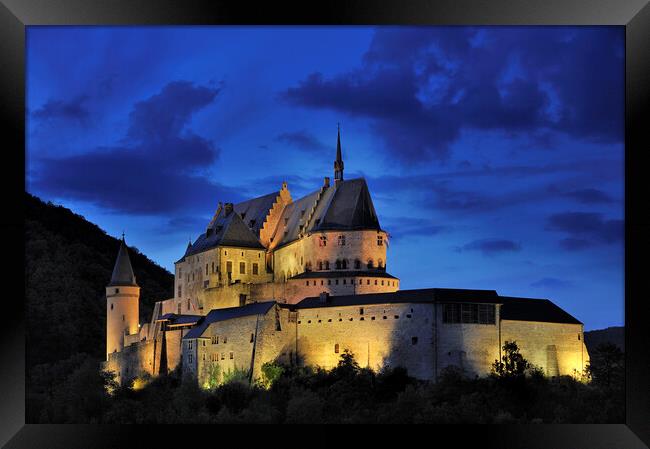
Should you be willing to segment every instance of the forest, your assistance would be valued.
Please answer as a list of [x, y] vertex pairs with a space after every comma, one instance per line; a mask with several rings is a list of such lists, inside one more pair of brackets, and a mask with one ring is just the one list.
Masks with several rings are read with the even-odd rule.
[[[504, 344], [504, 360], [495, 360], [492, 374], [481, 378], [469, 378], [453, 366], [441, 373], [436, 383], [411, 378], [407, 371], [398, 367], [377, 372], [360, 367], [351, 353], [344, 352], [337, 367], [327, 370], [310, 367], [285, 366], [270, 362], [264, 365], [261, 378], [249, 385], [247, 373], [231, 373], [223, 383], [200, 389], [195, 379], [182, 379], [179, 369], [159, 378], [138, 378], [126, 385], [118, 386], [112, 374], [101, 371], [101, 363], [105, 357], [105, 286], [110, 277], [120, 242], [95, 225], [67, 209], [26, 194], [26, 310], [27, 320], [26, 389], [26, 423], [624, 423], [624, 354], [616, 338], [608, 339], [609, 333], [599, 331], [591, 346], [588, 332], [585, 336], [592, 362], [580, 380], [565, 376], [549, 379], [522, 357], [515, 342]], [[173, 275], [130, 246], [130, 255], [137, 281], [141, 288], [140, 317], [149, 317], [155, 301], [169, 298], [173, 293]]]

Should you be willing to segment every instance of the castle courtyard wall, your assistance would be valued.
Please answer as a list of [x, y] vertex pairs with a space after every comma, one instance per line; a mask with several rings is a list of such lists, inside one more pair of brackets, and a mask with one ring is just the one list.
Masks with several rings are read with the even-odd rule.
[[589, 360], [589, 356], [584, 341], [583, 324], [573, 324], [506, 320], [502, 320], [501, 329], [501, 341], [516, 341], [522, 355], [530, 362], [544, 370], [545, 374], [549, 376], [582, 374]]

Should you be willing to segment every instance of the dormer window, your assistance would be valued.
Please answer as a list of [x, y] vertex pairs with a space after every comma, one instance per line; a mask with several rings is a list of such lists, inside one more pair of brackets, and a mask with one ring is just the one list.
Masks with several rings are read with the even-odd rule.
[[250, 220], [249, 225], [250, 228], [253, 228], [255, 225], [256, 220], [255, 219], [251, 219], [253, 220]]

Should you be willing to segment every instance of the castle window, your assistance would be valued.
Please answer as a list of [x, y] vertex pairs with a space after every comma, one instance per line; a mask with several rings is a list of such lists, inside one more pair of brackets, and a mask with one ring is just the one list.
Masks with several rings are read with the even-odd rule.
[[244, 257], [244, 253], [242, 250], [241, 255], [243, 257]]
[[337, 343], [336, 345], [335, 343], [334, 352], [338, 354], [339, 352], [339, 344]]
[[323, 263], [322, 261], [318, 261], [317, 263], [318, 265], [318, 269], [321, 270], [323, 269]]
[[204, 340], [202, 340], [202, 346], [206, 347], [204, 346], [206, 346], [206, 341]]
[[116, 294], [120, 293], [119, 292], [119, 288], [116, 288], [115, 291]]
[[240, 262], [239, 267], [240, 274], [245, 274], [246, 272], [246, 266], [245, 262]]
[[376, 278], [374, 281], [374, 285], [378, 285], [378, 281]]
[[367, 285], [370, 285], [370, 279], [367, 279]]
[[306, 286], [309, 286], [309, 281], [306, 281]]
[[343, 279], [343, 284], [345, 285], [347, 280], [345, 279]]
[[287, 217], [285, 217], [284, 221], [285, 223], [285, 227], [288, 223], [289, 218]]
[[319, 246], [323, 247], [327, 246], [327, 236], [323, 236], [325, 235], [321, 236], [320, 237], [319, 242]]
[[226, 344], [227, 342], [227, 338], [225, 335], [223, 338], [223, 343]]
[[384, 280], [382, 280], [381, 283], [382, 287], [384, 284]]
[[341, 269], [342, 265], [340, 260], [338, 258], [335, 263], [336, 269], [339, 270]]
[[122, 317], [122, 321], [125, 321], [125, 316], [123, 313]]
[[382, 259], [378, 259], [378, 266], [376, 266], [380, 269], [383, 268], [383, 263]]
[[413, 316], [411, 314], [407, 314], [406, 316], [407, 318], [411, 318]]
[[250, 228], [253, 228], [255, 224], [256, 220], [255, 219], [251, 219], [253, 220], [250, 220], [249, 225]]
[[188, 354], [188, 362], [191, 363], [192, 363], [192, 354]]
[[208, 273], [208, 265], [206, 262], [205, 269], [205, 274], [207, 277]]
[[327, 283], [328, 281], [328, 285], [331, 285], [331, 280], [328, 279]]
[[179, 314], [180, 316], [181, 312], [181, 307], [182, 307], [180, 303], [179, 303], [177, 307], [177, 314]]
[[364, 308], [360, 308], [359, 311], [359, 313], [360, 315], [364, 315]]
[[244, 213], [241, 213], [241, 219], [244, 220], [246, 215], [246, 212], [242, 212]]
[[190, 300], [188, 297], [187, 304], [187, 310], [190, 310]]
[[332, 322], [332, 319], [328, 319], [328, 322]]
[[251, 333], [250, 338], [250, 343], [253, 343], [254, 339], [254, 335], [255, 334]]
[[325, 261], [325, 270], [329, 270], [330, 269], [330, 265], [329, 261]]
[[372, 320], [374, 321], [375, 320], [375, 316], [372, 316], [371, 319]]
[[316, 282], [314, 279], [313, 284], [313, 286], [316, 286]]
[[337, 278], [335, 281], [336, 286], [337, 285], [339, 284], [339, 280]]
[[324, 281], [322, 280], [320, 281], [321, 285], [324, 285]]
[[226, 265], [226, 269], [227, 273], [232, 273], [232, 261], [227, 261]]
[[228, 255], [227, 250], [225, 250], [224, 253], [224, 255]]
[[341, 246], [345, 246], [345, 235], [339, 235], [338, 238], [338, 245]]
[[377, 245], [379, 246], [383, 246], [383, 237], [382, 235], [378, 235], [377, 238]]
[[395, 320], [396, 319], [399, 319], [399, 315], [394, 315]]
[[214, 262], [211, 262], [211, 272], [214, 273], [215, 273], [215, 267]]
[[347, 269], [347, 260], [343, 259], [341, 263], [342, 267], [342, 269]]
[[383, 319], [386, 320], [387, 318], [387, 316], [383, 316]]
[[580, 334], [578, 334], [578, 340], [582, 339], [581, 338]]
[[254, 275], [258, 275], [258, 265], [257, 263], [253, 263], [252, 266], [252, 274]]
[[412, 345], [416, 345], [418, 341], [418, 337], [412, 337], [411, 341], [412, 343]]
[[372, 259], [369, 259], [367, 262], [367, 267], [368, 269], [372, 269], [374, 268], [374, 264]]
[[301, 212], [301, 217], [303, 217], [305, 213], [305, 209], [302, 209]]
[[225, 353], [221, 353], [221, 360], [225, 360]]
[[188, 273], [187, 277], [187, 281], [189, 284], [190, 280], [190, 276]]
[[355, 259], [354, 264], [354, 268], [356, 269], [360, 269], [361, 267], [361, 261], [359, 259]]
[[304, 263], [303, 260], [303, 256], [301, 256], [300, 261], [300, 262], [301, 267]]
[[110, 309], [113, 310], [114, 306], [114, 305], [112, 302], [111, 305]]

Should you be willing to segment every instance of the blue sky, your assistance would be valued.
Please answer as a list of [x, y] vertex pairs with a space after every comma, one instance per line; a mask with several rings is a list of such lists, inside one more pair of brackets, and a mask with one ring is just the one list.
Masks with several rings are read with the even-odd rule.
[[170, 271], [188, 242], [202, 233], [219, 201], [238, 201], [277, 190], [285, 179], [294, 199], [320, 187], [324, 176], [332, 177], [337, 125], [340, 121], [346, 178], [366, 177], [382, 226], [391, 234], [387, 270], [402, 279], [402, 288], [442, 287], [495, 289], [502, 295], [550, 298], [593, 329], [623, 324], [624, 74], [624, 30], [620, 27], [27, 27], [27, 190], [42, 198], [68, 207], [117, 237], [125, 230], [128, 242]]

